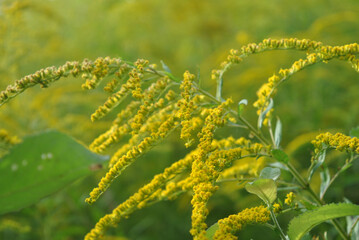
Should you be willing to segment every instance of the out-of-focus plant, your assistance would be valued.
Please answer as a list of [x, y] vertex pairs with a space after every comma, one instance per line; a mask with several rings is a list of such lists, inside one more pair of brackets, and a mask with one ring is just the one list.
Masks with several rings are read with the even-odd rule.
[[[326, 194], [336, 179], [353, 165], [359, 151], [358, 131], [354, 129], [349, 136], [339, 133], [321, 133], [313, 139], [314, 151], [306, 178], [297, 170], [291, 158], [282, 149], [282, 125], [286, 125], [275, 116], [274, 100], [281, 86], [293, 75], [311, 66], [327, 63], [335, 59], [346, 62], [358, 72], [359, 68], [359, 45], [355, 43], [339, 46], [330, 46], [312, 40], [291, 38], [287, 39], [266, 39], [259, 43], [248, 44], [237, 50], [232, 49], [224, 62], [211, 72], [212, 80], [217, 83], [214, 96], [202, 87], [203, 77], [186, 71], [179, 79], [163, 61], [162, 68], [141, 58], [134, 62], [110, 57], [68, 62], [60, 67], [47, 67], [20, 79], [0, 93], [0, 105], [4, 105], [28, 89], [37, 85], [47, 88], [60, 79], [70, 77], [83, 79], [82, 89], [92, 90], [102, 87], [110, 96], [91, 116], [91, 121], [97, 121], [111, 113], [117, 114], [108, 130], [99, 136], [89, 145], [89, 149], [99, 155], [112, 147], [117, 147], [108, 164], [108, 170], [86, 200], [89, 204], [95, 203], [124, 171], [138, 159], [145, 156], [155, 147], [160, 147], [169, 136], [178, 136], [188, 150], [186, 156], [174, 162], [114, 209], [111, 213], [101, 217], [84, 239], [100, 239], [105, 236], [108, 229], [116, 225], [135, 211], [165, 200], [173, 200], [188, 192], [191, 196], [192, 215], [190, 233], [194, 239], [236, 239], [236, 233], [248, 224], [260, 223], [271, 229], [282, 239], [299, 239], [320, 223], [330, 221], [336, 231], [327, 233], [331, 236], [337, 235], [344, 239], [356, 238], [358, 224], [350, 216], [359, 215], [359, 206], [340, 199], [341, 204], [328, 204], [325, 199]], [[276, 50], [294, 50], [306, 52], [305, 58], [294, 61], [290, 67], [278, 69], [257, 92], [257, 99], [253, 104], [259, 118], [254, 124], [245, 117], [248, 101], [243, 99], [235, 103], [231, 97], [225, 97], [224, 84], [227, 71], [253, 55]], [[247, 191], [258, 196], [265, 204], [244, 209], [238, 213], [222, 218], [209, 229], [206, 221], [209, 214], [208, 201], [227, 182], [243, 182]], [[59, 150], [46, 143], [47, 136], [40, 135], [36, 141], [45, 143], [39, 149], [29, 152], [25, 160], [16, 154], [22, 149], [27, 149], [29, 139], [14, 148], [3, 162], [2, 168], [13, 172], [9, 177], [13, 177], [29, 162], [36, 164], [36, 157], [45, 164], [36, 165], [38, 171], [53, 169], [53, 161], [62, 157]], [[57, 147], [66, 146], [68, 159], [72, 156], [90, 155], [86, 150], [71, 143], [70, 139], [53, 134], [52, 138]], [[325, 160], [330, 149], [348, 153], [348, 159], [332, 174]], [[291, 220], [287, 232], [277, 218], [288, 211], [300, 214]], [[88, 168], [94, 171], [102, 167], [100, 156], [91, 154], [94, 164], [84, 163], [84, 169]], [[233, 136], [224, 130], [229, 128], [242, 129], [248, 133], [243, 136]], [[313, 179], [318, 170], [320, 178], [318, 191], [313, 190]], [[9, 191], [3, 196], [14, 202], [18, 193]], [[82, 176], [89, 173], [76, 165], [73, 171]], [[342, 225], [338, 217], [347, 217], [347, 231]], [[278, 197], [278, 190], [287, 192], [285, 197]], [[27, 191], [36, 192], [39, 188], [31, 187]], [[118, 144], [125, 139], [126, 144]], [[73, 175], [69, 174], [68, 179], [72, 179]], [[10, 137], [3, 137], [5, 142]]]

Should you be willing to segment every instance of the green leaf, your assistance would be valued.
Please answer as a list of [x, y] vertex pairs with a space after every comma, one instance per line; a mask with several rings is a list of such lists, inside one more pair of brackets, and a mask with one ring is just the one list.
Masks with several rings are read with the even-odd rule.
[[351, 137], [355, 137], [359, 138], [359, 125], [358, 127], [352, 128], [350, 131], [350, 135]]
[[265, 167], [261, 172], [259, 178], [266, 179], [273, 179], [274, 181], [277, 180], [281, 173], [280, 169], [278, 168]]
[[[358, 225], [359, 216], [347, 216], [346, 219], [347, 225], [346, 223], [347, 228], [347, 232], [348, 236], [350, 233], [350, 236], [349, 236], [351, 240], [355, 240], [359, 239], [359, 223]], [[350, 199], [344, 198], [344, 201], [347, 203], [351, 203]]]
[[269, 103], [267, 107], [264, 111], [260, 113], [258, 121], [258, 128], [261, 128], [264, 120], [266, 116], [266, 115], [273, 107], [273, 99], [271, 98]]
[[269, 205], [274, 202], [277, 197], [277, 187], [275, 181], [271, 179], [257, 179], [257, 180], [251, 183], [246, 183], [245, 188], [248, 192], [256, 195], [260, 198], [268, 205]]
[[276, 147], [278, 148], [280, 144], [282, 135], [282, 126], [281, 122], [279, 118], [277, 118], [277, 120], [276, 125], [274, 138]]
[[219, 225], [218, 222], [214, 224], [206, 230], [206, 237], [211, 240], [213, 239], [215, 232], [219, 229]]
[[330, 175], [330, 173], [328, 168], [325, 163], [323, 166], [323, 168], [320, 172], [321, 185], [320, 186], [320, 196], [321, 200], [323, 198], [326, 191], [329, 186], [331, 178]]
[[359, 206], [354, 204], [346, 203], [342, 203], [338, 204], [332, 204], [321, 206], [314, 210], [306, 212], [292, 219], [289, 225], [288, 232], [289, 239], [294, 240], [299, 240], [309, 231], [317, 225], [328, 220], [336, 218], [355, 215], [359, 215]]
[[163, 70], [164, 70], [169, 73], [171, 74], [172, 73], [170, 69], [164, 62], [164, 61], [161, 60], [160, 62], [161, 62]]
[[303, 199], [304, 200], [300, 200], [300, 203], [302, 203], [304, 207], [308, 210], [313, 210], [317, 208], [319, 206], [312, 204], [314, 203], [312, 203], [308, 201]]
[[245, 105], [246, 106], [248, 104], [248, 100], [246, 99], [242, 99], [238, 104], [238, 116], [242, 116], [241, 115], [243, 111]]
[[0, 214], [17, 210], [35, 203], [44, 197], [56, 192], [74, 181], [90, 174], [95, 170], [102, 167], [101, 163], [108, 158], [93, 153], [72, 138], [64, 134], [54, 131], [49, 131], [24, 138], [23, 142], [13, 147], [9, 154], [0, 159], [0, 171], [1, 175], [0, 188]]
[[314, 160], [310, 168], [309, 169], [308, 181], [309, 183], [311, 179], [316, 170], [324, 163], [326, 155], [326, 149], [324, 149], [320, 151]]
[[273, 149], [271, 152], [273, 157], [280, 162], [285, 163], [283, 164], [287, 164], [289, 162], [289, 158], [287, 154], [286, 153], [279, 149]]

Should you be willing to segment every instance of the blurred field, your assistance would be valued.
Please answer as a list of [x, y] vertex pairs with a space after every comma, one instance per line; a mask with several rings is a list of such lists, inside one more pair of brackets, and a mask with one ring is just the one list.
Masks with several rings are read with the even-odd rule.
[[[211, 70], [218, 67], [231, 48], [235, 49], [252, 42], [259, 42], [265, 38], [306, 38], [332, 45], [340, 45], [359, 41], [359, 3], [355, 0], [286, 1], [282, 0], [222, 1], [208, 0], [188, 1], [132, 0], [84, 1], [55, 0], [49, 1], [32, 0], [24, 1], [12, 1], [2, 0], [0, 4], [0, 83], [1, 90], [23, 76], [52, 65], [58, 66], [69, 60], [95, 59], [100, 56], [120, 57], [133, 61], [141, 57], [159, 65], [161, 59], [169, 66], [174, 75], [181, 77], [184, 71], [188, 70], [201, 76], [203, 88], [214, 94], [216, 84], [210, 78]], [[129, 168], [115, 182], [101, 200], [93, 206], [85, 205], [84, 199], [103, 173], [77, 182], [55, 195], [17, 213], [0, 216], [0, 221], [9, 219], [28, 227], [0, 229], [0, 239], [81, 239], [103, 215], [109, 212], [164, 168], [184, 155], [186, 151], [175, 134], [165, 144], [156, 148]], [[300, 72], [281, 86], [275, 100], [276, 112], [283, 124], [283, 147], [289, 146], [303, 171], [309, 164], [310, 138], [296, 138], [306, 133], [337, 129], [345, 133], [359, 124], [359, 76], [346, 62], [334, 60], [327, 64], [320, 64]], [[54, 128], [67, 133], [87, 144], [108, 127], [111, 121], [111, 116], [92, 124], [89, 115], [106, 99], [107, 94], [100, 89], [88, 93], [81, 89], [81, 80], [68, 78], [54, 84], [47, 89], [33, 88], [0, 109], [0, 128], [4, 128], [20, 137], [49, 128]], [[139, 211], [110, 231], [108, 235], [119, 236], [107, 239], [190, 239], [190, 196], [184, 196], [173, 202], [164, 202]], [[236, 102], [246, 97], [252, 105], [256, 98], [256, 91], [270, 76], [281, 68], [287, 68], [297, 59], [305, 57], [305, 52], [277, 51], [251, 56], [238, 66], [229, 71], [224, 80], [224, 97], [232, 96]], [[255, 196], [245, 197], [241, 189], [228, 195], [224, 189], [210, 201], [211, 213], [208, 220], [209, 224], [249, 206], [259, 205], [259, 201]], [[253, 235], [253, 228], [270, 238], [272, 233], [263, 228], [248, 227], [242, 234], [240, 239], [264, 239], [257, 235]], [[335, 199], [346, 191], [346, 187], [357, 183], [349, 178], [340, 182], [331, 197]], [[256, 121], [255, 111], [248, 107], [245, 114], [249, 120]], [[248, 135], [245, 131], [229, 129], [235, 137]], [[352, 193], [350, 200], [359, 204], [359, 195]], [[338, 156], [332, 155], [333, 163]]]

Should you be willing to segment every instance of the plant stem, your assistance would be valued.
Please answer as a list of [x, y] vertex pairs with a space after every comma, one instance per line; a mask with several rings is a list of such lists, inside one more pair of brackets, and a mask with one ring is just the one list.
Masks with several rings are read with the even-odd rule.
[[270, 209], [270, 214], [273, 221], [276, 227], [276, 229], [278, 229], [280, 236], [282, 240], [287, 240], [287, 238], [280, 226], [274, 213], [271, 207], [272, 206], [267, 207]]
[[276, 145], [272, 129], [271, 120], [272, 119], [268, 119], [268, 127], [270, 135], [274, 148], [278, 148], [278, 146], [276, 146]]
[[[300, 184], [302, 188], [308, 192], [319, 206], [323, 206], [325, 204], [314, 192], [310, 186], [308, 182], [306, 182], [294, 167], [291, 163], [287, 163], [286, 165], [294, 177]], [[336, 219], [334, 219], [330, 221], [334, 226], [338, 232], [341, 237], [346, 240], [350, 240], [350, 239], [345, 232], [345, 230], [344, 230]]]
[[[265, 145], [270, 145], [268, 140], [264, 138], [262, 134], [257, 131], [246, 119], [241, 116], [238, 116], [238, 113], [235, 111], [231, 109], [230, 108], [230, 113], [237, 117], [261, 142]], [[215, 97], [206, 91], [202, 89], [195, 85], [198, 91], [212, 100], [218, 104], [221, 104], [221, 101], [216, 99]]]
[[359, 220], [359, 217], [357, 217], [356, 221], [355, 221], [351, 227], [351, 228], [348, 235], [349, 235], [350, 238], [353, 232], [355, 227]]
[[331, 179], [329, 183], [324, 190], [322, 194], [321, 200], [322, 199], [323, 199], [325, 194], [329, 188], [329, 187], [339, 175], [340, 173], [344, 172], [343, 169], [345, 169], [349, 168], [349, 167], [356, 158], [355, 156], [354, 158], [353, 152], [349, 161], [346, 161], [346, 162], [338, 171]]

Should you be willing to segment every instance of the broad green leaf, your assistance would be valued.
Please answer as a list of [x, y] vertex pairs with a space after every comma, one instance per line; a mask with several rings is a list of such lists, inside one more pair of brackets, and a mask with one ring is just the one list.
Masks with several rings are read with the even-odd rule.
[[280, 162], [285, 163], [283, 164], [287, 164], [289, 162], [289, 158], [287, 154], [286, 153], [279, 149], [273, 149], [271, 152], [273, 157]]
[[245, 188], [248, 192], [256, 195], [260, 198], [268, 205], [269, 205], [274, 202], [277, 197], [277, 187], [275, 181], [271, 179], [257, 179], [257, 180], [251, 183], [246, 183]]
[[304, 200], [300, 200], [300, 203], [303, 204], [304, 207], [308, 210], [313, 210], [317, 208], [319, 206], [312, 204], [314, 203], [312, 203], [308, 201], [303, 199]]
[[314, 210], [306, 212], [292, 219], [290, 223], [289, 222], [288, 235], [290, 240], [299, 240], [309, 231], [317, 225], [328, 220], [336, 218], [348, 216], [359, 215], [359, 205], [356, 205], [348, 203], [342, 203], [338, 204], [332, 204], [321, 206]]
[[218, 222], [214, 224], [206, 230], [206, 237], [211, 240], [213, 239], [215, 232], [219, 229], [219, 225]]
[[278, 168], [265, 167], [261, 172], [259, 177], [263, 179], [270, 179], [277, 180], [279, 177], [281, 173], [280, 169]]
[[351, 137], [355, 137], [359, 138], [359, 125], [358, 127], [352, 128], [350, 131], [350, 135]]
[[90, 174], [96, 169], [101, 168], [101, 163], [108, 158], [93, 153], [81, 144], [65, 134], [54, 131], [48, 131], [46, 132], [24, 138], [23, 142], [13, 147], [9, 154], [0, 159], [0, 174], [1, 178], [0, 185], [0, 214], [17, 210], [30, 205], [68, 185], [74, 181]]
[[245, 105], [246, 106], [248, 104], [248, 100], [246, 99], [242, 99], [238, 104], [238, 116], [242, 116], [241, 115], [243, 111]]
[[258, 128], [261, 128], [264, 120], [266, 116], [266, 115], [273, 107], [273, 99], [271, 98], [269, 103], [267, 107], [264, 111], [260, 113], [258, 120]]
[[281, 122], [279, 118], [277, 118], [277, 120], [276, 125], [274, 138], [276, 147], [278, 148], [280, 144], [282, 135], [282, 126]]
[[308, 233], [304, 235], [301, 240], [312, 240], [313, 239], [309, 233]]

